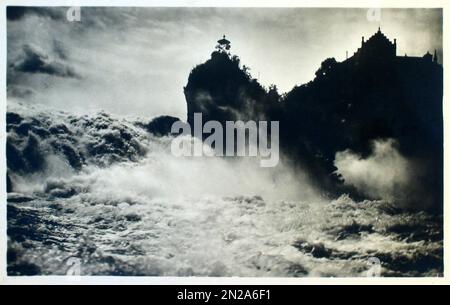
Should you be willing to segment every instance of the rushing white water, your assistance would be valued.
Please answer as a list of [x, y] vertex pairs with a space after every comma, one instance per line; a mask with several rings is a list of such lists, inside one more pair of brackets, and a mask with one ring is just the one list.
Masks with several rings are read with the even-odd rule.
[[[8, 197], [8, 273], [15, 274], [150, 275], [169, 276], [367, 276], [372, 257], [380, 259], [382, 276], [434, 276], [442, 274], [442, 231], [439, 219], [424, 212], [402, 211], [383, 201], [355, 202], [345, 195], [336, 200], [323, 198], [311, 187], [301, 173], [294, 172], [286, 161], [275, 168], [261, 168], [256, 159], [198, 158], [178, 158], [170, 155], [170, 137], [155, 138], [129, 120], [114, 118], [102, 113], [83, 117], [62, 113], [55, 115], [17, 106], [9, 111], [21, 117], [10, 116], [8, 124], [8, 140], [24, 159], [8, 165], [13, 188]], [[74, 151], [63, 149], [53, 143], [67, 143]], [[32, 167], [30, 161], [40, 159], [43, 166]], [[39, 138], [38, 144], [29, 144], [32, 136]], [[125, 133], [128, 141], [123, 142]]]

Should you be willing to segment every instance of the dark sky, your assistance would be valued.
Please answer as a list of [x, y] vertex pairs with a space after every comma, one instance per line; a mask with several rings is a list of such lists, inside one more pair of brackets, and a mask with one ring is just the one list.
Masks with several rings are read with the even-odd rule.
[[377, 31], [378, 27], [392, 40], [397, 37], [398, 55], [420, 56], [437, 48], [442, 63], [442, 11], [438, 9], [383, 9], [380, 22], [368, 21], [367, 9], [255, 8], [81, 8], [81, 22], [69, 22], [66, 18], [66, 8], [35, 9], [9, 11], [7, 27], [8, 59], [8, 99], [22, 99], [28, 103], [43, 103], [59, 109], [84, 112], [102, 109], [114, 113], [151, 117], [167, 113], [185, 119], [186, 105], [183, 92], [190, 70], [196, 65], [208, 59], [218, 40], [224, 33], [231, 42], [231, 53], [239, 56], [242, 63], [251, 68], [250, 73], [264, 85], [276, 84], [281, 92], [289, 91], [296, 84], [300, 85], [312, 79], [321, 62], [328, 57], [335, 57], [338, 61], [345, 60], [346, 50], [351, 55], [360, 45], [362, 36], [369, 37]]

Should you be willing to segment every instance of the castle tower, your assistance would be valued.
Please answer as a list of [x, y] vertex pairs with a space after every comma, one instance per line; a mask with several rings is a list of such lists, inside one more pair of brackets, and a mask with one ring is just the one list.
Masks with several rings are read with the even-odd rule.
[[395, 58], [396, 54], [396, 38], [393, 43], [381, 32], [381, 28], [379, 27], [377, 32], [366, 41], [363, 36], [360, 50], [358, 52], [362, 59], [368, 59], [372, 60], [379, 61], [389, 60]]
[[217, 44], [216, 49], [220, 52], [228, 53], [231, 47], [230, 44], [231, 42], [228, 40], [227, 40], [225, 35], [222, 36], [224, 37], [216, 42], [218, 42], [218, 46]]
[[438, 63], [438, 60], [437, 51], [435, 48], [434, 56], [433, 57], [433, 61], [434, 63]]
[[427, 52], [423, 57], [424, 60], [428, 62], [432, 62], [433, 61], [433, 57], [427, 50]]

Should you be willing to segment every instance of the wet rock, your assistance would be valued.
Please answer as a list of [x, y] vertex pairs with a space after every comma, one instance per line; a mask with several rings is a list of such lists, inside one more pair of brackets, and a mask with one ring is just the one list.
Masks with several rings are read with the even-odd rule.
[[306, 241], [302, 240], [299, 240], [292, 245], [302, 252], [311, 254], [313, 257], [318, 258], [328, 258], [332, 255], [332, 251], [331, 249], [327, 249], [322, 243], [310, 243]]
[[9, 193], [13, 191], [13, 185], [11, 180], [8, 174], [6, 175], [7, 187], [7, 193]]
[[386, 228], [386, 234], [394, 233], [398, 235], [399, 238], [408, 242], [412, 242], [424, 240], [425, 241], [431, 241], [431, 242], [443, 240], [443, 231], [439, 228], [441, 227], [437, 221], [435, 224], [421, 224], [417, 223], [411, 224], [396, 224]]
[[73, 188], [61, 189], [57, 188], [59, 189], [54, 189], [49, 192], [50, 196], [56, 198], [69, 198], [73, 196], [77, 193], [75, 189]]
[[23, 119], [19, 114], [11, 112], [7, 112], [6, 116], [6, 120], [7, 124], [17, 124], [21, 123]]
[[132, 222], [136, 222], [141, 220], [141, 216], [140, 216], [136, 214], [132, 213], [133, 214], [128, 214], [124, 216], [126, 220]]
[[151, 133], [157, 136], [165, 136], [171, 134], [171, 129], [172, 125], [176, 122], [181, 120], [177, 118], [170, 116], [159, 116], [144, 126], [145, 129]]
[[26, 202], [34, 200], [35, 198], [22, 194], [18, 193], [14, 193], [10, 192], [12, 193], [8, 193], [7, 200], [8, 202], [15, 203]]
[[38, 126], [32, 126], [31, 129], [33, 133], [41, 137], [42, 138], [47, 138], [50, 134], [46, 129]]
[[300, 251], [306, 254], [309, 254], [316, 258], [322, 258], [335, 259], [348, 260], [357, 258], [361, 258], [357, 252], [348, 251], [350, 252], [340, 251], [336, 249], [327, 248], [323, 243], [318, 243], [310, 242], [303, 240], [298, 240], [292, 245]]
[[[15, 263], [17, 262], [13, 262], [8, 264], [7, 269], [7, 274], [10, 276], [21, 276], [25, 275], [26, 276], [41, 275], [41, 269], [36, 265], [32, 263], [25, 262], [21, 262]], [[7, 261], [10, 262], [10, 260]]]
[[357, 223], [358, 222], [353, 221], [352, 224], [348, 225], [344, 225], [337, 233], [336, 241], [337, 240], [341, 240], [346, 239], [350, 237], [359, 237], [362, 232], [372, 233], [375, 231], [374, 230], [372, 225], [365, 225]]
[[75, 149], [72, 145], [66, 142], [57, 141], [53, 141], [52, 144], [53, 148], [57, 151], [61, 152], [69, 163], [71, 167], [79, 171], [82, 167], [84, 159], [80, 152]]
[[23, 156], [26, 161], [27, 166], [27, 170], [31, 172], [37, 171], [43, 168], [45, 160], [44, 157], [43, 152], [40, 146], [38, 138], [32, 134], [30, 134], [26, 145], [23, 151]]
[[417, 252], [411, 253], [377, 253], [373, 255], [380, 260], [383, 267], [391, 271], [387, 272], [386, 276], [419, 276], [427, 272], [433, 271], [437, 274], [443, 274], [443, 253], [441, 248], [427, 253], [421, 253]]
[[23, 122], [15, 129], [16, 133], [17, 133], [24, 136], [28, 135], [29, 132], [31, 128], [31, 124], [27, 122]]
[[292, 265], [288, 267], [288, 274], [294, 277], [303, 277], [307, 275], [308, 274], [308, 270], [303, 266], [299, 264], [292, 264]]
[[57, 124], [59, 125], [54, 125], [49, 128], [49, 132], [54, 135], [63, 134], [68, 135], [66, 134], [71, 134], [70, 130], [68, 129], [66, 125], [62, 124]]
[[14, 145], [9, 137], [8, 137], [6, 145], [6, 154], [8, 170], [9, 169], [17, 172], [25, 170], [26, 168], [25, 160], [23, 159], [22, 152]]

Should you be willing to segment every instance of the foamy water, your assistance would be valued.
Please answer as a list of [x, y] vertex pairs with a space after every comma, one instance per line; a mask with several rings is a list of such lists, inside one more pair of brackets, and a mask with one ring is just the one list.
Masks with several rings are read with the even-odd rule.
[[[39, 138], [39, 145], [34, 149], [45, 152], [44, 166], [26, 174], [19, 168], [9, 172], [15, 188], [8, 198], [8, 274], [148, 275], [174, 276], [367, 276], [372, 268], [371, 259], [375, 257], [381, 262], [381, 276], [442, 276], [442, 238], [441, 217], [419, 211], [404, 211], [385, 201], [369, 201], [355, 202], [345, 195], [335, 200], [323, 198], [318, 190], [311, 187], [301, 172], [294, 172], [286, 160], [275, 168], [260, 168], [258, 160], [217, 158], [176, 158], [170, 154], [170, 137], [155, 138], [130, 121], [99, 114], [84, 117], [61, 113], [57, 116], [21, 107], [9, 109], [22, 117], [8, 123], [8, 140], [19, 150], [28, 145], [30, 135]], [[62, 132], [38, 133], [33, 127], [48, 130], [64, 125]], [[67, 154], [67, 148], [61, 149], [53, 142], [70, 144], [74, 151]], [[74, 168], [76, 156], [80, 158], [80, 166]], [[126, 143], [120, 142], [125, 134], [130, 135]], [[25, 123], [29, 123], [28, 132], [22, 133]], [[29, 163], [24, 151], [24, 166]]]

